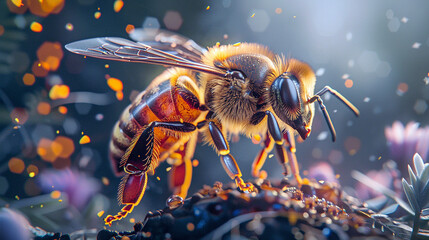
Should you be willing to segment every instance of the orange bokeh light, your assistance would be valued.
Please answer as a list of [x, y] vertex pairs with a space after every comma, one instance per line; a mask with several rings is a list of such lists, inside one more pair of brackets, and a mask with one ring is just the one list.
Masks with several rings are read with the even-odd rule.
[[99, 19], [101, 16], [101, 12], [98, 11], [94, 13], [94, 17], [95, 19]]
[[124, 2], [121, 0], [116, 0], [114, 3], [114, 7], [113, 7], [115, 12], [119, 12], [122, 8], [124, 6]]
[[348, 88], [351, 88], [353, 85], [353, 80], [349, 79], [348, 78], [345, 82], [345, 86]]
[[27, 0], [29, 9], [31, 13], [37, 16], [44, 17], [48, 16], [50, 14], [57, 14], [63, 9], [65, 2], [64, 0], [42, 0], [44, 1], [38, 0]]
[[37, 56], [39, 60], [43, 67], [44, 68], [49, 71], [55, 71], [57, 70], [64, 55], [61, 44], [58, 42], [50, 42], [46, 41], [38, 48], [37, 52]]
[[65, 99], [69, 96], [70, 92], [70, 90], [69, 86], [60, 84], [56, 85], [55, 85], [50, 89], [49, 93], [49, 97], [53, 100], [60, 99]]
[[21, 0], [8, 0], [6, 1], [7, 7], [8, 7], [10, 12], [17, 14], [21, 14], [25, 13], [28, 8], [28, 5], [23, 3], [23, 1]]
[[89, 136], [85, 135], [83, 136], [82, 137], [79, 142], [81, 144], [86, 144], [91, 142], [89, 141], [91, 141]]
[[30, 29], [34, 32], [41, 32], [43, 29], [43, 27], [40, 23], [36, 22], [32, 22], [30, 26]]
[[49, 103], [45, 102], [40, 102], [37, 107], [37, 110], [39, 114], [44, 115], [48, 115], [51, 111], [51, 107]]
[[25, 168], [25, 164], [24, 164], [23, 160], [22, 160], [18, 158], [14, 157], [10, 159], [8, 163], [9, 170], [13, 173], [19, 174], [23, 172]]
[[46, 67], [46, 64], [43, 64], [39, 61], [35, 61], [33, 64], [32, 68], [32, 72], [33, 72], [35, 76], [39, 77], [43, 77], [47, 76], [48, 72], [49, 72], [48, 69], [44, 68]]
[[4, 34], [5, 30], [4, 26], [2, 25], [0, 25], [0, 36]]
[[64, 115], [67, 114], [68, 110], [67, 107], [63, 106], [59, 106], [58, 109], [59, 112]]
[[123, 85], [122, 81], [116, 78], [113, 78], [111, 77], [107, 79], [107, 83], [110, 88], [114, 91], [119, 92], [117, 91], [122, 91], [123, 89]]
[[128, 24], [125, 29], [128, 34], [129, 34], [135, 30], [135, 26], [130, 24]]
[[37, 151], [38, 155], [44, 160], [50, 162], [54, 162], [59, 158], [63, 159], [67, 159], [72, 155], [75, 150], [75, 147], [73, 142], [70, 138], [62, 136], [57, 136], [54, 141], [44, 138], [41, 139], [38, 144]]
[[124, 96], [122, 91], [117, 91], [116, 94], [116, 98], [120, 101], [122, 101]]
[[30, 86], [34, 84], [35, 82], [35, 77], [34, 75], [30, 73], [26, 73], [25, 75], [24, 73], [23, 79], [23, 83], [28, 86]]

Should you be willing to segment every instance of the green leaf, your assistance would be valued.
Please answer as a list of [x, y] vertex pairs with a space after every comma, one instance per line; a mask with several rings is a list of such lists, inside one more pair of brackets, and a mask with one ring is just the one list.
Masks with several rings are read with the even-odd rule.
[[388, 215], [394, 213], [398, 208], [399, 204], [395, 203], [397, 204], [393, 204], [381, 210], [379, 213], [382, 214]]
[[416, 198], [414, 188], [410, 185], [409, 185], [407, 181], [403, 178], [402, 180], [402, 184], [409, 203], [410, 203], [411, 208], [416, 212], [419, 210], [419, 206]]
[[413, 171], [412, 170], [411, 166], [409, 164], [408, 167], [408, 172], [410, 176], [410, 178], [411, 184], [416, 191], [415, 192], [415, 193], [419, 193], [419, 188], [417, 178]]
[[399, 205], [401, 207], [411, 215], [414, 216], [415, 214], [414, 210], [412, 209], [410, 205], [405, 202], [401, 199], [397, 197], [394, 197], [393, 200], [395, 200]]
[[424, 163], [421, 157], [418, 153], [415, 153], [413, 157], [414, 167], [416, 171], [417, 176], [420, 177], [423, 171], [424, 167]]
[[[424, 166], [424, 168], [422, 174], [420, 176], [420, 182], [422, 185], [426, 185], [429, 179], [429, 165], [427, 162]], [[421, 186], [422, 188], [424, 187], [422, 186]]]

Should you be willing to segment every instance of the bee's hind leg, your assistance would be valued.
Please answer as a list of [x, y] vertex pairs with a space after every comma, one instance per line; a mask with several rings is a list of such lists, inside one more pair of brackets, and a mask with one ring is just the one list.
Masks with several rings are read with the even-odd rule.
[[173, 166], [170, 172], [169, 177], [169, 185], [175, 195], [177, 195], [183, 198], [186, 198], [188, 190], [190, 186], [192, 178], [192, 159], [194, 154], [197, 141], [198, 137], [198, 132], [190, 138], [188, 142], [187, 142], [174, 153], [174, 157], [178, 159], [179, 164]]

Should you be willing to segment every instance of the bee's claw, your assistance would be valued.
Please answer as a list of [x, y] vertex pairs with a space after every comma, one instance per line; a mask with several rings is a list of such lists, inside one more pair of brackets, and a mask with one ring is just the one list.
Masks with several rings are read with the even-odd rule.
[[237, 186], [241, 191], [249, 193], [253, 192], [257, 192], [257, 188], [251, 183], [250, 182], [246, 183], [245, 183], [241, 177], [236, 177], [235, 180], [235, 182]]

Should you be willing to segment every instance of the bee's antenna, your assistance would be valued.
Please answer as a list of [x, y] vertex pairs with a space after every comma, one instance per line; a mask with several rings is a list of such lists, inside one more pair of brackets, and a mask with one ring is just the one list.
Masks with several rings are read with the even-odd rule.
[[339, 99], [342, 102], [357, 116], [361, 115], [360, 114], [359, 110], [350, 102], [343, 96], [340, 93], [333, 89], [328, 86], [325, 86], [325, 87], [314, 95], [308, 102], [312, 103], [317, 100], [319, 104], [324, 116], [330, 130], [332, 136], [332, 140], [335, 141], [336, 139], [336, 134], [335, 129], [328, 113], [322, 99], [321, 100], [321, 96], [327, 92], [329, 92]]
[[328, 113], [324, 104], [323, 105], [323, 101], [320, 96], [321, 95], [315, 95], [308, 101], [311, 103], [312, 103], [317, 100], [322, 111], [325, 119], [327, 123], [332, 136], [332, 141], [335, 142], [336, 138], [336, 132], [333, 124]]

